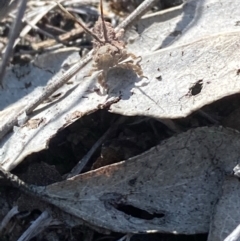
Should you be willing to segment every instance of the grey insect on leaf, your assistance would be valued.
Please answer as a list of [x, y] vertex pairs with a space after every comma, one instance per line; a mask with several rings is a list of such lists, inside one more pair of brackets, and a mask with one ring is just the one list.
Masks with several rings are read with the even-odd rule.
[[88, 33], [93, 37], [93, 67], [89, 74], [90, 75], [95, 72], [98, 72], [98, 81], [100, 94], [106, 95], [109, 87], [107, 83], [107, 75], [110, 69], [115, 68], [120, 68], [133, 70], [139, 77], [144, 77], [142, 69], [139, 63], [141, 61], [141, 57], [128, 52], [125, 45], [124, 41], [122, 39], [123, 33], [124, 35], [124, 30], [122, 29], [117, 33], [110, 23], [104, 20], [103, 11], [102, 0], [100, 0], [101, 15], [98, 20], [95, 24], [92, 31], [90, 30], [80, 22], [77, 20], [59, 4], [60, 8], [72, 19], [73, 19]]

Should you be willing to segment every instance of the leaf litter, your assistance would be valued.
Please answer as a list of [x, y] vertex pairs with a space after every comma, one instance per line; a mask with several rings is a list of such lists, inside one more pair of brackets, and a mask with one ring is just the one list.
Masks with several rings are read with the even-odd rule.
[[[54, 205], [67, 212], [81, 219], [91, 226], [124, 233], [155, 232], [166, 232], [184, 234], [204, 233], [209, 231], [210, 224], [217, 202], [230, 202], [238, 197], [238, 192], [234, 192], [230, 195], [224, 196], [221, 189], [226, 185], [231, 186], [236, 190], [239, 185], [237, 178], [233, 176], [233, 168], [238, 164], [239, 154], [240, 136], [238, 132], [218, 127], [205, 127], [191, 130], [164, 141], [159, 145], [140, 155], [119, 163], [111, 165], [76, 176], [67, 180], [43, 187], [31, 185], [27, 186], [21, 184], [20, 189]], [[220, 221], [225, 224], [213, 226], [211, 232], [221, 234], [221, 236], [217, 236], [214, 240], [221, 240], [232, 231], [239, 222], [239, 216], [234, 214], [237, 207], [235, 202], [234, 208], [222, 206], [221, 211], [214, 216], [212, 222], [219, 222], [217, 215], [228, 212], [227, 216]], [[125, 207], [134, 207], [140, 214], [129, 213]], [[228, 222], [228, 216], [231, 216], [231, 222]], [[224, 227], [224, 232], [220, 229]]]
[[[67, 212], [85, 221], [90, 225], [114, 231], [135, 233], [152, 230], [186, 234], [208, 232], [210, 229], [208, 240], [223, 240], [234, 230], [238, 227], [239, 221], [237, 212], [232, 211], [238, 209], [237, 205], [238, 185], [237, 179], [230, 175], [239, 160], [237, 153], [239, 134], [230, 130], [212, 128], [195, 129], [172, 138], [147, 152], [123, 162], [98, 169], [62, 182], [50, 185], [43, 189], [44, 196], [39, 194], [41, 187], [37, 188], [37, 195]], [[175, 46], [149, 53], [143, 47], [141, 52], [143, 73], [148, 77], [149, 81], [146, 85], [135, 86], [135, 82], [142, 82], [133, 72], [120, 69], [114, 69], [110, 71], [107, 84], [111, 87], [107, 97], [117, 97], [115, 105], [111, 102], [106, 105], [106, 96], [100, 96], [95, 92], [91, 92], [93, 79], [85, 79], [78, 84], [89, 70], [89, 65], [75, 78], [73, 87], [63, 86], [63, 98], [51, 105], [40, 106], [32, 117], [36, 119], [47, 118], [42, 124], [30, 131], [25, 127], [15, 128], [14, 132], [8, 134], [1, 142], [1, 159], [3, 168], [10, 170], [17, 166], [24, 158], [32, 153], [47, 147], [50, 139], [57, 131], [81, 117], [96, 110], [102, 105], [108, 106], [111, 112], [126, 115], [142, 115], [162, 119], [172, 119], [188, 116], [193, 112], [224, 97], [232, 95], [239, 92], [239, 83], [238, 45], [239, 33], [237, 29], [237, 9], [232, 0], [234, 11], [228, 6], [225, 11], [230, 11], [231, 15], [221, 13], [222, 8], [217, 1], [206, 1], [202, 4], [198, 1], [190, 1], [183, 6], [185, 17], [190, 17], [186, 13], [194, 5], [192, 15], [200, 13], [191, 28], [183, 34], [183, 38], [176, 37]], [[212, 32], [209, 22], [211, 16], [221, 16], [223, 28]], [[147, 38], [149, 27], [145, 29], [133, 43], [145, 47], [139, 43], [144, 40], [149, 44]], [[126, 207], [134, 207], [148, 218], [136, 217], [132, 214], [126, 213]], [[7, 109], [2, 111], [1, 115], [5, 115], [13, 109]], [[169, 12], [165, 12], [161, 17], [169, 17]], [[34, 74], [34, 64], [29, 75]], [[155, 191], [163, 188], [160, 195]], [[229, 32], [224, 32], [226, 24]], [[192, 34], [191, 30], [201, 34]], [[201, 31], [197, 29], [205, 29], [210, 31]], [[8, 84], [15, 83], [9, 79]], [[83, 199], [79, 198], [83, 195], [87, 195]], [[61, 65], [57, 64], [59, 72]], [[10, 85], [7, 89], [13, 91]], [[231, 16], [231, 21], [226, 17]], [[45, 76], [46, 81], [50, 78]], [[206, 10], [211, 9], [212, 13]]]
[[[108, 97], [99, 95], [91, 90], [94, 89], [94, 80], [90, 78], [84, 78], [90, 71], [91, 66], [87, 66], [78, 74], [73, 79], [72, 85], [65, 85], [59, 91], [61, 94], [62, 98], [57, 98], [55, 104], [41, 105], [36, 110], [30, 117], [40, 119], [49, 116], [45, 125], [40, 125], [39, 128], [30, 131], [24, 127], [16, 128], [14, 133], [10, 133], [7, 138], [1, 141], [1, 154], [2, 164], [5, 169], [10, 170], [17, 166], [24, 158], [33, 152], [46, 148], [50, 137], [56, 134], [59, 129], [74, 122], [77, 118], [72, 118], [76, 112], [79, 113], [78, 118], [95, 110], [100, 109], [102, 105], [109, 106], [111, 112], [126, 115], [141, 115], [164, 119], [169, 118], [177, 118], [184, 117], [203, 106], [211, 103], [228, 95], [231, 95], [239, 91], [238, 71], [239, 67], [238, 60], [238, 32], [219, 34], [215, 36], [206, 37], [197, 41], [182, 46], [161, 50], [147, 55], [143, 52], [141, 64], [144, 74], [149, 80], [146, 86], [134, 86], [137, 81], [139, 85], [144, 85], [145, 79], [142, 84], [140, 79], [131, 71], [127, 71], [119, 69], [110, 71], [107, 84], [111, 87]], [[48, 55], [37, 58], [46, 63], [46, 72], [38, 68], [38, 64], [36, 63], [37, 68], [33, 67], [38, 72], [31, 71], [30, 75], [25, 77], [26, 82], [36, 86], [42, 85], [31, 81], [48, 80], [51, 75], [47, 67], [49, 64]], [[18, 81], [9, 71], [14, 78], [8, 81], [9, 85], [17, 84], [15, 87], [6, 86], [6, 89], [11, 90], [13, 96], [20, 96], [19, 88], [24, 88], [23, 83]], [[53, 83], [62, 72], [61, 68], [63, 60], [67, 56], [60, 55], [63, 59], [58, 62], [53, 70], [55, 74], [52, 78]], [[33, 87], [23, 101], [23, 105], [27, 102], [34, 96], [38, 95], [44, 89]], [[191, 95], [191, 89], [201, 81], [202, 88], [198, 95]], [[1, 116], [8, 112], [14, 113], [13, 106], [2, 111]], [[10, 142], [16, 144], [14, 150], [8, 148]], [[111, 97], [115, 98], [113, 102], [106, 101], [106, 98], [111, 99]], [[22, 136], [24, 136], [25, 142], [22, 146]], [[69, 66], [68, 62], [65, 60], [65, 65]], [[5, 117], [2, 124], [8, 120]], [[233, 20], [233, 25], [235, 29], [235, 21]], [[237, 19], [238, 15], [232, 15]], [[36, 75], [39, 78], [32, 78]], [[137, 55], [135, 51], [130, 51]]]

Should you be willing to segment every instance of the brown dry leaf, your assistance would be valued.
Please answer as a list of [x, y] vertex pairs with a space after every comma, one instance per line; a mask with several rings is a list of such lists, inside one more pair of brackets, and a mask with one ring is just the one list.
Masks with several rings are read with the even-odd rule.
[[[232, 130], [214, 127], [210, 128], [205, 127], [192, 130], [171, 138], [159, 145], [140, 155], [122, 162], [98, 169], [75, 177], [65, 181], [53, 184], [43, 188], [38, 186], [38, 190], [44, 199], [65, 211], [97, 227], [124, 233], [132, 233], [153, 231], [186, 234], [205, 233], [209, 231], [212, 215], [216, 206], [216, 213], [214, 217], [213, 224], [221, 222], [225, 225], [216, 225], [212, 230], [214, 237], [210, 241], [219, 241], [233, 230], [240, 221], [240, 216], [233, 213], [240, 208], [239, 202], [233, 202], [229, 205], [230, 200], [238, 198], [239, 192], [234, 186], [234, 190], [230, 192], [226, 190], [222, 193], [222, 186], [229, 185], [236, 185], [236, 178], [228, 177], [239, 160], [240, 134]], [[220, 197], [221, 202], [216, 205]]]

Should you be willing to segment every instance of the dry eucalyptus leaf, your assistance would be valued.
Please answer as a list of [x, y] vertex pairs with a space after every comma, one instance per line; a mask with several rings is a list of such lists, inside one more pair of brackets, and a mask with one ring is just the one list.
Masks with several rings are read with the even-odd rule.
[[[149, 79], [149, 84], [143, 87], [134, 87], [137, 78], [135, 74], [128, 70], [114, 70], [109, 73], [109, 86], [114, 80], [115, 87], [109, 95], [115, 97], [122, 91], [121, 96], [122, 99], [117, 103], [111, 105], [111, 111], [117, 113], [124, 115], [144, 115], [162, 118], [173, 118], [184, 117], [204, 106], [226, 96], [239, 92], [240, 86], [238, 71], [240, 67], [239, 61], [240, 51], [238, 44], [240, 32], [236, 32], [209, 37], [183, 46], [167, 49], [156, 52], [147, 56], [143, 56], [142, 65], [145, 74]], [[80, 112], [77, 117], [98, 109], [98, 105], [104, 103], [107, 97], [100, 96], [96, 93], [87, 92], [91, 85], [91, 80], [85, 80], [79, 85], [72, 89], [68, 86], [70, 93], [57, 100], [53, 106], [50, 102], [49, 108], [38, 107], [42, 110], [34, 115], [34, 119], [46, 118], [45, 122], [37, 128], [29, 130], [27, 127], [23, 127], [16, 131], [5, 143], [2, 140], [2, 159], [3, 167], [10, 170], [15, 166], [27, 155], [34, 151], [37, 151], [47, 146], [47, 142], [62, 126], [72, 123], [76, 118], [74, 114]], [[14, 143], [14, 150], [10, 149], [11, 143]], [[161, 75], [161, 80], [157, 79]]]
[[[211, 225], [210, 233], [208, 239], [209, 241], [214, 240], [235, 241], [239, 240], [240, 237], [236, 238], [236, 233], [234, 236], [234, 230], [239, 229], [240, 220], [239, 215], [239, 210], [240, 206], [239, 202], [240, 198], [240, 184], [239, 180], [230, 178], [226, 178], [222, 187], [223, 191], [222, 195], [216, 206], [216, 209], [213, 216], [213, 221]], [[224, 239], [230, 235], [231, 239]], [[232, 238], [235, 237], [235, 239]]]
[[[0, 142], [0, 158], [2, 166], [7, 170], [10, 170], [17, 166], [21, 160], [32, 153], [47, 148], [49, 140], [59, 129], [70, 124], [82, 116], [99, 108], [98, 105], [106, 103], [106, 96], [100, 96], [96, 94], [92, 97], [85, 98], [92, 87], [92, 79], [87, 79], [83, 77], [88, 71], [84, 71], [78, 76], [78, 80], [74, 77], [71, 83], [64, 86], [54, 93], [55, 96], [39, 106], [31, 116], [35, 120], [40, 120], [37, 125], [37, 128], [29, 128], [31, 120], [21, 127], [14, 128], [14, 132], [6, 136]], [[78, 53], [70, 49], [64, 51], [56, 52], [51, 55], [47, 54], [39, 57], [33, 64], [29, 64], [28, 67], [23, 68], [20, 66], [13, 67], [13, 69], [8, 71], [6, 75], [9, 79], [4, 89], [0, 91], [1, 93], [0, 98], [4, 99], [0, 102], [0, 106], [3, 110], [0, 113], [0, 124], [2, 125], [13, 115], [17, 113], [27, 104], [44, 90], [43, 86], [57, 79], [65, 69], [69, 68], [74, 60], [79, 60]], [[21, 119], [25, 120], [25, 115]]]
[[[239, 190], [234, 186], [233, 192], [225, 190], [222, 193], [222, 185], [236, 185], [236, 177], [227, 178], [239, 160], [240, 134], [232, 130], [214, 127], [208, 127], [194, 129], [164, 141], [159, 145], [140, 155], [122, 162], [98, 169], [46, 187], [37, 187], [38, 192], [44, 199], [65, 211], [95, 226], [117, 232], [128, 233], [146, 232], [153, 231], [186, 234], [205, 233], [209, 231], [213, 211], [216, 210], [214, 217], [213, 224], [220, 222], [225, 224], [213, 228], [214, 238], [210, 241], [219, 241], [228, 234], [228, 230], [233, 230], [240, 221], [240, 217], [236, 211], [240, 208], [239, 202], [231, 202], [239, 197]], [[231, 214], [235, 211], [237, 215], [232, 215], [230, 220], [227, 213]]]
[[152, 14], [143, 17], [137, 24], [137, 29], [139, 34], [138, 38], [135, 34], [135, 38], [130, 38], [128, 48], [142, 54], [151, 51], [169, 46], [175, 46], [188, 43], [210, 35], [217, 34], [221, 32], [238, 31], [240, 23], [239, 18], [240, 11], [239, 6], [239, 2], [236, 0], [225, 1], [213, 0], [207, 0], [203, 1], [199, 0], [188, 0], [182, 5]]
[[[240, 32], [238, 32], [225, 33], [204, 38], [200, 40], [181, 46], [161, 50], [151, 54], [142, 56], [142, 66], [144, 74], [149, 78], [149, 84], [142, 87], [136, 87], [133, 75], [126, 74], [126, 71], [120, 70], [110, 73], [109, 81], [119, 83], [112, 93], [116, 94], [122, 90], [122, 97], [120, 101], [111, 106], [111, 112], [127, 115], [144, 115], [162, 118], [180, 118], [188, 115], [204, 106], [222, 98], [239, 92], [240, 88], [240, 77], [239, 72], [240, 66], [239, 57], [240, 51], [239, 44]], [[131, 81], [128, 80], [131, 75]]]
[[[77, 119], [100, 108], [103, 104], [110, 105], [112, 96], [116, 102], [120, 98], [119, 102], [111, 105], [110, 111], [124, 115], [142, 115], [160, 118], [175, 118], [184, 117], [204, 106], [226, 96], [240, 92], [239, 75], [240, 66], [239, 61], [240, 52], [239, 43], [240, 32], [219, 33], [213, 36], [205, 36], [214, 33], [227, 30], [225, 24], [235, 27], [230, 30], [237, 29], [236, 20], [238, 16], [237, 0], [231, 2], [226, 9], [229, 14], [224, 14], [218, 2], [211, 0], [204, 1], [190, 1], [182, 8], [186, 11], [182, 18], [175, 18], [174, 15], [169, 15], [169, 21], [164, 21], [167, 26], [173, 20], [173, 26], [177, 27], [185, 20], [192, 16], [196, 17], [195, 21], [190, 21], [189, 30], [184, 32], [185, 41], [179, 43], [185, 43], [186, 39], [195, 40], [194, 35], [200, 40], [177, 47], [177, 41], [174, 47], [146, 54], [145, 46], [138, 42], [142, 50], [136, 49], [127, 51], [142, 57], [141, 65], [144, 74], [148, 79], [139, 79], [133, 71], [124, 69], [116, 69], [109, 72], [108, 83], [110, 87], [109, 96], [100, 96], [95, 92], [91, 92], [97, 79], [91, 78], [84, 78], [89, 72], [91, 68], [91, 62], [78, 74], [71, 79], [71, 84], [63, 87], [55, 93], [57, 97], [39, 106], [31, 116], [34, 120], [44, 120], [35, 129], [30, 129], [26, 126], [15, 128], [13, 132], [0, 141], [0, 160], [4, 169], [10, 170], [19, 164], [24, 158], [32, 153], [47, 148], [50, 138], [56, 134], [59, 130], [72, 123]], [[9, 113], [13, 114], [20, 109], [32, 98], [45, 90], [41, 87], [53, 80], [69, 67], [74, 61], [79, 59], [74, 52], [71, 56], [70, 53], [55, 54], [59, 59], [50, 59], [51, 55], [40, 56], [39, 60], [28, 68], [18, 68], [14, 67], [7, 72], [4, 90], [0, 90], [0, 106], [5, 109], [0, 113], [0, 127], [7, 121]], [[160, 33], [159, 26], [155, 26], [150, 23], [144, 29], [142, 24], [140, 36], [141, 41], [150, 41], [144, 34], [151, 28], [155, 28]], [[215, 23], [217, 15], [223, 24]], [[212, 26], [219, 27], [214, 31]], [[190, 31], [198, 31], [197, 35]], [[161, 43], [156, 38], [157, 44]], [[5, 108], [12, 103], [11, 107]], [[72, 61], [67, 60], [72, 57]], [[166, 13], [162, 14], [167, 17]]]

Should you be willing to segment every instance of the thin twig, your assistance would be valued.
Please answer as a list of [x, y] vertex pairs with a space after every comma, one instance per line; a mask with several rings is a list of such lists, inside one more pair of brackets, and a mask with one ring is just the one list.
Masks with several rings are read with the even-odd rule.
[[128, 28], [141, 18], [150, 8], [157, 0], [146, 0], [136, 8], [131, 14], [116, 27], [115, 30], [117, 33], [120, 29], [124, 29]]
[[70, 79], [84, 66], [91, 60], [92, 52], [91, 50], [82, 60], [80, 60], [77, 64], [73, 66], [58, 79], [53, 83], [49, 84], [45, 89], [41, 95], [35, 98], [21, 111], [15, 116], [11, 118], [4, 124], [0, 128], [0, 139], [8, 133], [13, 127], [13, 126], [17, 125], [18, 121], [18, 117], [25, 113], [27, 115], [28, 115], [40, 104], [46, 99], [49, 97], [57, 90], [66, 83]]
[[121, 118], [120, 118], [112, 125], [111, 126], [104, 134], [92, 147], [89, 151], [77, 164], [68, 175], [67, 178], [70, 178], [81, 173], [83, 169], [86, 165], [92, 156], [95, 152], [97, 148], [99, 148], [102, 143], [109, 137], [109, 135], [113, 133], [124, 120], [125, 118], [123, 117]]
[[206, 112], [202, 110], [198, 110], [197, 113], [201, 115], [201, 116], [205, 118], [213, 124], [219, 124], [219, 121], [217, 120], [212, 116]]
[[43, 30], [37, 26], [33, 24], [29, 21], [26, 19], [25, 21], [30, 27], [36, 31], [37, 31], [42, 34], [50, 38], [50, 39], [54, 39], [56, 43], [57, 42], [63, 44], [64, 44], [59, 38], [49, 33], [44, 30]]
[[92, 32], [86, 27], [76, 18], [61, 5], [60, 3], [56, 2], [61, 10], [67, 15], [67, 17], [78, 23], [85, 31], [99, 42], [101, 43], [105, 43], [103, 41], [99, 39], [97, 35], [96, 35]]
[[60, 35], [56, 38], [60, 41], [55, 41], [55, 39], [50, 39], [37, 43], [32, 43], [32, 48], [35, 50], [43, 49], [46, 50], [46, 48], [53, 46], [59, 42], [63, 43], [64, 44], [71, 41], [71, 39], [75, 38], [84, 32], [85, 31], [81, 28], [76, 28], [78, 29], [73, 29], [70, 31], [66, 33]]
[[19, 241], [29, 241], [29, 240], [45, 230], [46, 228], [50, 226], [53, 219], [51, 215], [46, 211], [44, 211], [31, 225], [21, 236], [18, 240]]
[[102, 22], [103, 34], [105, 42], [107, 43], [108, 41], [107, 31], [104, 19], [103, 12], [103, 5], [102, 0], [100, 0], [100, 9]]
[[[31, 25], [35, 25], [50, 11], [58, 5], [54, 2], [54, 3], [49, 4], [49, 6], [45, 6], [40, 9], [38, 8], [37, 10], [33, 11], [29, 12], [31, 13], [26, 13], [26, 15], [25, 17], [22, 21], [25, 22], [25, 19], [26, 18], [29, 22], [31, 18]], [[21, 36], [18, 38], [17, 38], [14, 44], [15, 47], [18, 43], [19, 43], [21, 38], [20, 37], [23, 37], [33, 28], [29, 25], [28, 25], [24, 27], [19, 36]], [[59, 2], [63, 1], [64, 0], [59, 0]]]
[[[46, 99], [51, 96], [54, 92], [66, 83], [84, 66], [91, 60], [93, 51], [90, 51], [83, 59], [74, 65], [72, 67], [53, 83], [49, 85], [45, 88], [45, 90], [41, 95], [37, 97], [32, 99], [28, 105], [19, 113], [10, 119], [0, 127], [0, 139], [6, 135], [18, 122], [18, 118], [21, 114], [25, 113], [28, 115], [40, 104]], [[145, 0], [140, 6], [121, 23], [116, 29], [116, 31], [120, 31], [121, 29], [126, 27], [130, 25], [130, 23], [141, 17], [144, 12], [157, 0]]]
[[129, 234], [131, 233], [124, 235], [123, 237], [117, 240], [118, 241], [130, 241], [132, 237], [134, 234]]
[[14, 206], [6, 215], [3, 219], [0, 224], [0, 235], [4, 229], [5, 228], [6, 228], [12, 218], [18, 213], [19, 213], [18, 208], [18, 206]]
[[87, 164], [92, 156], [95, 152], [101, 145], [106, 139], [112, 131], [112, 127], [110, 127], [104, 134], [104, 135], [100, 137], [100, 138], [92, 147], [88, 152], [77, 164], [71, 171], [67, 176], [67, 179], [79, 174], [80, 173], [81, 173], [83, 169]]
[[11, 55], [15, 41], [20, 31], [20, 30], [22, 23], [22, 18], [23, 18], [26, 7], [27, 0], [22, 0], [19, 5], [19, 9], [16, 17], [12, 27], [10, 31], [9, 39], [7, 47], [3, 57], [1, 66], [0, 67], [0, 84], [3, 88], [3, 80], [5, 73], [6, 67], [11, 56]]

